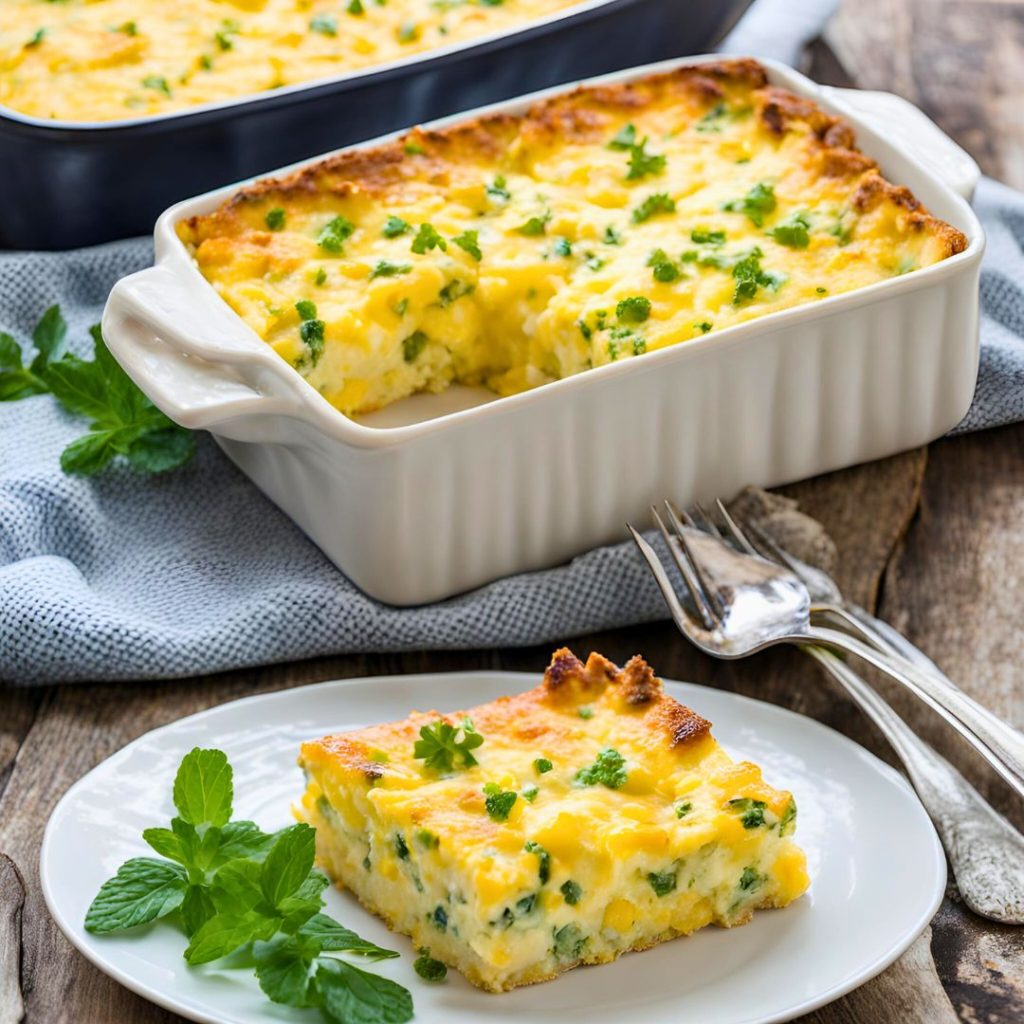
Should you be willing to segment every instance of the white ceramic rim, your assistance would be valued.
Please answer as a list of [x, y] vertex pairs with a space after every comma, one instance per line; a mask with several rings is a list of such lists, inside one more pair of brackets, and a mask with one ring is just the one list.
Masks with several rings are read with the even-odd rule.
[[[97, 968], [131, 991], [168, 1010], [181, 1014], [180, 1006], [114, 964], [89, 945], [80, 941], [77, 933], [56, 906], [46, 866], [53, 837], [54, 821], [59, 810], [99, 767], [125, 755], [134, 746], [156, 735], [203, 717], [210, 711], [259, 701], [272, 702], [292, 696], [299, 690], [328, 685], [343, 687], [352, 684], [405, 682], [414, 690], [426, 679], [459, 677], [507, 680], [514, 686], [508, 692], [519, 692], [515, 685], [536, 683], [536, 673], [483, 670], [456, 672], [414, 673], [403, 675], [367, 676], [324, 681], [247, 697], [211, 707], [168, 723], [140, 735], [93, 767], [63, 794], [51, 813], [45, 829], [39, 856], [40, 883], [47, 910], [68, 941]], [[847, 979], [773, 1020], [773, 1024], [781, 1024], [827, 1005], [878, 975], [905, 953], [933, 919], [944, 898], [947, 875], [945, 852], [933, 827], [930, 832], [938, 882], [933, 900], [900, 942]], [[850, 738], [815, 719], [779, 705], [697, 683], [681, 683], [685, 686], [726, 693], [741, 704], [757, 705], [759, 711], [773, 716], [799, 720], [801, 726], [830, 734], [830, 739], [870, 760], [878, 771], [912, 793], [910, 785], [900, 773]], [[216, 1016], [192, 1016], [201, 1024], [219, 1024]], [[678, 684], [682, 682], [665, 678], [665, 684]]]
[[[520, 393], [422, 421], [398, 426], [368, 426], [352, 420], [334, 407], [296, 371], [277, 356], [227, 304], [202, 275], [174, 230], [178, 220], [209, 212], [241, 188], [257, 180], [281, 176], [318, 163], [337, 154], [371, 148], [401, 136], [404, 130], [332, 151], [174, 204], [160, 216], [153, 231], [158, 265], [163, 266], [188, 287], [200, 289], [204, 301], [216, 300], [235, 320], [249, 350], [231, 359], [254, 366], [287, 383], [290, 396], [301, 408], [288, 414], [301, 417], [324, 435], [361, 449], [389, 447], [485, 417], [493, 417], [535, 402], [567, 397], [572, 389], [612, 382], [616, 374], [656, 370], [659, 363], [694, 356], [712, 346], [723, 349], [742, 344], [761, 333], [807, 320], [830, 316], [842, 309], [870, 305], [883, 296], [887, 298], [925, 288], [969, 270], [969, 265], [980, 261], [984, 248], [984, 231], [969, 204], [899, 144], [883, 138], [859, 114], [801, 74], [775, 60], [750, 57], [768, 69], [773, 80], [851, 122], [870, 155], [894, 154], [913, 166], [917, 177], [957, 209], [959, 223], [968, 238], [968, 247], [960, 253], [909, 274], [877, 282], [855, 290], [768, 314], [680, 344], [645, 353], [642, 361], [630, 360], [606, 364]], [[615, 84], [700, 63], [742, 59], [705, 54], [655, 63], [546, 89], [430, 122], [423, 127], [432, 131], [487, 114], [519, 112], [538, 100], [567, 92], [580, 85]], [[252, 412], [248, 398], [218, 403], [218, 421]]]
[[52, 130], [100, 132], [148, 125], [246, 106], [276, 102], [304, 92], [310, 92], [373, 77], [387, 78], [411, 66], [445, 58], [474, 49], [485, 50], [506, 40], [541, 32], [563, 20], [581, 16], [605, 7], [637, 3], [642, 0], [582, 0], [548, 15], [505, 29], [438, 47], [424, 50], [390, 61], [286, 86], [266, 92], [253, 93], [152, 115], [109, 121], [83, 121], [48, 119], [22, 113], [0, 103], [0, 118], [33, 127]]

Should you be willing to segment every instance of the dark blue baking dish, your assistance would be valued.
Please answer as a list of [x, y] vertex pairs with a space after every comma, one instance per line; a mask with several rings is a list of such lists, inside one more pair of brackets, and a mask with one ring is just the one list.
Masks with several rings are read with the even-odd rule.
[[343, 75], [155, 117], [109, 123], [55, 122], [28, 117], [0, 106], [0, 248], [67, 249], [150, 232], [157, 215], [173, 202], [325, 151], [449, 114], [581, 78], [709, 49], [742, 12], [750, 0], [588, 0], [582, 4], [510, 32]]

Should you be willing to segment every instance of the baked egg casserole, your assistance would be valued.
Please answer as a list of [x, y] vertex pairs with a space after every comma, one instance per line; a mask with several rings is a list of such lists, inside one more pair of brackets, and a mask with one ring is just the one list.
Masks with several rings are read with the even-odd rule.
[[304, 743], [299, 758], [308, 782], [297, 815], [317, 829], [317, 858], [328, 875], [396, 930], [482, 988], [497, 992], [548, 979], [579, 964], [602, 963], [714, 923], [728, 927], [748, 922], [755, 909], [787, 906], [809, 887], [804, 854], [793, 840], [797, 808], [790, 793], [767, 786], [757, 765], [733, 761], [712, 738], [708, 722], [667, 695], [647, 664], [636, 656], [621, 670], [596, 653], [584, 664], [565, 648], [555, 653], [541, 685], [525, 693], [447, 715], [413, 712], [407, 719]]
[[393, 142], [340, 154], [281, 178], [249, 185], [212, 213], [181, 221], [176, 228], [205, 278], [248, 325], [341, 412], [357, 416], [419, 391], [439, 391], [456, 381], [507, 395], [596, 367], [709, 335], [738, 323], [915, 271], [963, 250], [968, 241], [960, 231], [930, 215], [907, 189], [887, 183], [872, 160], [856, 149], [851, 128], [809, 100], [769, 84], [763, 67], [750, 59], [693, 65], [628, 83], [586, 87], [537, 102], [520, 116], [493, 114], [434, 131], [418, 129]]
[[173, 0], [4, 0], [0, 5], [0, 104], [34, 117], [72, 121], [105, 121], [150, 116], [265, 91], [403, 59], [417, 53], [520, 27], [570, 6], [580, 0]]

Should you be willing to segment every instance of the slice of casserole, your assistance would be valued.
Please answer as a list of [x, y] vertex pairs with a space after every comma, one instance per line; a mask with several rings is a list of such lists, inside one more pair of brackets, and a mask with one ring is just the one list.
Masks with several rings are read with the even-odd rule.
[[852, 128], [807, 99], [769, 84], [764, 68], [750, 60], [698, 64], [623, 84], [583, 87], [536, 103], [520, 116], [493, 114], [331, 158], [279, 180], [264, 181], [243, 189], [214, 212], [179, 223], [178, 230], [202, 273], [245, 322], [344, 414], [362, 414], [419, 391], [440, 391], [453, 382], [485, 386], [501, 396], [678, 343], [708, 338], [729, 326], [921, 269], [966, 248], [965, 235], [930, 215], [908, 190], [887, 183], [873, 160], [856, 150]]
[[792, 795], [767, 786], [755, 764], [733, 761], [711, 736], [709, 723], [667, 695], [647, 664], [636, 656], [621, 670], [595, 653], [584, 664], [565, 648], [556, 652], [541, 685], [522, 694], [453, 714], [413, 713], [407, 719], [304, 743], [300, 760], [309, 782], [296, 813], [317, 828], [317, 855], [326, 872], [390, 925], [485, 989], [497, 991], [548, 979], [581, 963], [602, 963], [713, 923], [726, 926], [746, 923], [757, 908], [786, 906], [809, 886], [804, 855], [791, 838], [797, 812]]

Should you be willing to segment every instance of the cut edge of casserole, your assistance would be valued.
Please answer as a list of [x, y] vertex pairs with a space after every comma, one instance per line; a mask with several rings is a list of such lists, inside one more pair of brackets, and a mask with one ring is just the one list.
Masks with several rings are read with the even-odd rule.
[[[339, 887], [347, 888], [372, 912], [481, 988], [497, 992], [548, 979], [581, 964], [603, 963], [715, 923], [727, 927], [747, 923], [756, 909], [787, 906], [809, 887], [804, 854], [790, 837], [797, 823], [794, 797], [765, 783], [757, 765], [733, 761], [710, 735], [710, 723], [663, 692], [662, 684], [638, 655], [621, 670], [597, 653], [583, 663], [564, 647], [555, 653], [539, 687], [450, 715], [414, 712], [406, 719], [303, 743], [300, 759], [308, 784], [295, 814], [316, 827], [318, 862]], [[449, 744], [471, 733], [484, 738], [463, 763], [456, 754], [438, 765], [414, 755], [417, 741], [442, 727], [450, 726]]]
[[359, 416], [419, 391], [441, 391], [452, 383], [482, 385], [504, 396], [586, 370], [696, 338], [763, 315], [852, 290], [938, 262], [967, 248], [966, 235], [928, 212], [907, 188], [888, 183], [873, 160], [857, 150], [851, 125], [805, 98], [770, 84], [762, 65], [744, 58], [691, 65], [627, 82], [582, 87], [535, 102], [524, 114], [493, 113], [436, 130], [417, 129], [389, 143], [341, 153], [282, 178], [260, 181], [241, 190], [211, 214], [184, 219], [176, 228], [204, 276], [249, 326], [343, 413]]

